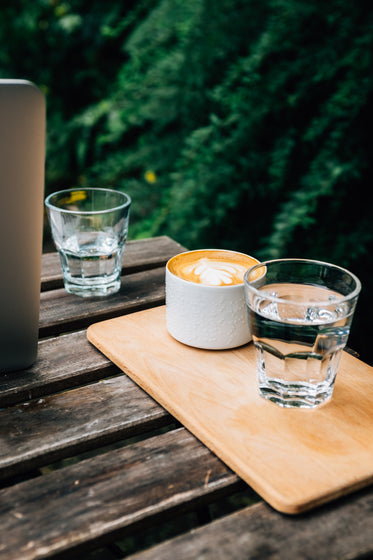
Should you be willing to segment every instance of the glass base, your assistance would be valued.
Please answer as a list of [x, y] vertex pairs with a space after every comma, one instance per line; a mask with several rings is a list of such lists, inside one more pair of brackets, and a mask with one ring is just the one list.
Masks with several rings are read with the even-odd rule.
[[97, 297], [103, 297], [111, 295], [117, 293], [120, 289], [121, 284], [120, 280], [116, 280], [106, 284], [101, 283], [97, 285], [87, 284], [88, 285], [80, 284], [76, 284], [69, 282], [65, 281], [64, 285], [65, 289], [68, 293], [82, 297], [90, 298]]
[[316, 385], [301, 383], [286, 383], [268, 379], [266, 383], [259, 383], [259, 394], [264, 398], [282, 407], [289, 408], [315, 408], [329, 401], [332, 396], [334, 384], [321, 383]]

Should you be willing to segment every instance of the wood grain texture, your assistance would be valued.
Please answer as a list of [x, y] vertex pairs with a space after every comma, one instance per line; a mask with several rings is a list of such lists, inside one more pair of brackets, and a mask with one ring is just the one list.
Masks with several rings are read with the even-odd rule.
[[[185, 251], [185, 248], [167, 236], [162, 236], [149, 239], [129, 241], [126, 246], [123, 259], [123, 275], [126, 275], [145, 270], [162, 266], [166, 264], [167, 260], [176, 254]], [[63, 287], [62, 271], [59, 257], [57, 252], [43, 254], [42, 259], [41, 290], [44, 291]]]
[[118, 373], [118, 368], [109, 360], [95, 349], [87, 340], [85, 330], [39, 341], [37, 360], [30, 368], [21, 371], [8, 373], [0, 372], [0, 409], [4, 407], [27, 401], [76, 386], [80, 384], [87, 383]]
[[127, 437], [131, 437], [165, 425], [171, 421], [170, 416], [124, 374], [82, 387], [42, 398], [0, 411], [0, 479], [21, 474], [55, 461], [98, 447], [107, 445]]
[[53, 336], [62, 332], [69, 332], [73, 330], [85, 328], [89, 325], [98, 320], [121, 315], [154, 306], [164, 304], [165, 294], [164, 286], [165, 280], [165, 268], [163, 267], [123, 276], [120, 292], [106, 297], [85, 298], [68, 294], [63, 288], [41, 293], [40, 308], [39, 337]]
[[369, 489], [351, 496], [346, 500], [335, 502], [332, 507], [322, 507], [315, 513], [298, 516], [286, 516], [278, 514], [263, 502], [217, 520], [204, 527], [188, 532], [181, 536], [142, 552], [130, 556], [126, 556], [126, 560], [194, 560], [198, 559], [209, 560], [243, 560], [254, 559], [277, 560], [348, 560], [370, 558], [373, 547], [373, 490]]
[[165, 307], [159, 307], [92, 325], [88, 330], [88, 339], [181, 422], [276, 509], [289, 514], [299, 513], [369, 484], [373, 481], [373, 369], [345, 352], [342, 358], [333, 397], [330, 402], [315, 410], [283, 409], [259, 397], [256, 385], [254, 346], [250, 344], [237, 350], [223, 351], [197, 350], [178, 343], [167, 332], [165, 324]]
[[118, 449], [0, 491], [0, 522], [2, 535], [7, 537], [0, 540], [0, 556], [2, 560], [46, 558], [58, 553], [70, 551], [88, 543], [97, 546], [119, 536], [125, 530], [148, 526], [181, 510], [187, 511], [243, 486], [241, 481], [216, 457], [212, 454], [184, 429], [179, 429], [124, 448]]

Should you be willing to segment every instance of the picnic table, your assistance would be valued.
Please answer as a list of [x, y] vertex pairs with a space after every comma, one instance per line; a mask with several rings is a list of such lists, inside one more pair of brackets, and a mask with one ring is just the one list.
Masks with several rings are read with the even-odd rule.
[[164, 267], [167, 260], [184, 249], [168, 236], [128, 242], [125, 254], [121, 292], [107, 298], [84, 299], [67, 294], [63, 287], [59, 260], [56, 253], [43, 254], [39, 352], [36, 364], [24, 371], [0, 375], [0, 559], [68, 558], [197, 559], [207, 560], [264, 558], [351, 559], [373, 555], [373, 487], [368, 487], [303, 514], [292, 516], [276, 512], [205, 446], [87, 340], [86, 329], [91, 324], [164, 304]]

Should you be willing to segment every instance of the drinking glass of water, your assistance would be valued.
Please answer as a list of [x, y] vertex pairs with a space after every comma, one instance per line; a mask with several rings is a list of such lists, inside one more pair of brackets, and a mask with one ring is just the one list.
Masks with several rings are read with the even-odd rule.
[[120, 289], [122, 262], [127, 237], [131, 200], [129, 196], [119, 191], [103, 188], [79, 188], [60, 191], [47, 196], [45, 202], [54, 242], [59, 253], [63, 274], [65, 288], [67, 292], [84, 297], [103, 296], [115, 293]]
[[346, 345], [355, 308], [361, 288], [360, 280], [349, 271], [334, 265], [312, 260], [290, 259], [279, 259], [261, 263], [248, 270], [245, 276], [245, 294], [253, 340], [256, 349], [258, 385], [261, 396], [283, 407], [313, 408], [331, 399], [337, 371], [342, 351]]

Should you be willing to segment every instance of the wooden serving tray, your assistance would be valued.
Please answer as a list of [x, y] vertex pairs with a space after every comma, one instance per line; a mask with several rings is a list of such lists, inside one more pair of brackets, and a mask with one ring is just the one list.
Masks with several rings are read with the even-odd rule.
[[284, 409], [258, 396], [254, 348], [252, 344], [234, 350], [214, 351], [194, 349], [177, 342], [166, 331], [164, 306], [93, 324], [87, 330], [88, 339], [205, 444], [272, 506], [281, 512], [296, 514], [370, 484], [373, 480], [373, 368], [345, 352], [342, 357], [332, 401], [316, 409]]

